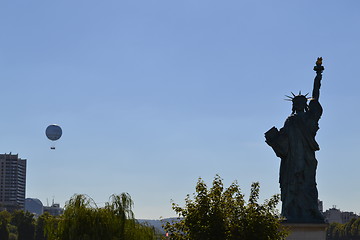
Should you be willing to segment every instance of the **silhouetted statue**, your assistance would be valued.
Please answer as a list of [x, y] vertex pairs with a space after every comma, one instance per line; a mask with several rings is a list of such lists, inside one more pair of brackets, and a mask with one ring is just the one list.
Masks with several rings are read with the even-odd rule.
[[[301, 91], [298, 95], [292, 93], [292, 97], [287, 96], [292, 102], [292, 113], [286, 120], [283, 128], [279, 131], [274, 127], [265, 133], [266, 143], [272, 147], [277, 156], [281, 158], [279, 183], [280, 182], [282, 206], [282, 214], [286, 219], [287, 222], [296, 222], [309, 223], [324, 222], [324, 219], [318, 208], [318, 193], [316, 185], [316, 175], [317, 161], [315, 157], [315, 151], [319, 150], [319, 146], [315, 139], [316, 132], [319, 128], [318, 123], [323, 110], [319, 102], [319, 95], [323, 68], [322, 63], [322, 58], [318, 58], [315, 66], [316, 76], [314, 80], [314, 86], [312, 94], [312, 98], [307, 99], [307, 95], [301, 95]], [[307, 100], [311, 101], [307, 105]]]

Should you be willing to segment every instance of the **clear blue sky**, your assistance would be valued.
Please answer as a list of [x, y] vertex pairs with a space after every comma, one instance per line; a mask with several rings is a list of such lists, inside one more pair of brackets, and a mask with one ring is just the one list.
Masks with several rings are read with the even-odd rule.
[[[335, 205], [342, 210], [360, 212], [359, 198], [360, 166], [359, 84], [360, 52], [360, 1], [276, 1], [142, 0], [113, 0], [97, 1], [89, 0], [35, 1], [16, 0], [0, 2], [0, 104], [1, 108], [0, 137], [0, 153], [15, 153], [28, 160], [26, 196], [40, 199], [45, 204], [53, 199], [63, 205], [74, 193], [86, 193], [101, 205], [113, 193], [129, 192], [135, 203], [134, 210], [136, 218], [154, 218], [176, 216], [171, 207], [171, 199], [181, 205], [187, 193], [193, 193], [198, 176], [210, 184], [215, 174], [220, 174], [227, 186], [236, 179], [247, 196], [251, 182], [260, 181], [262, 200], [280, 192], [278, 182], [279, 160], [264, 140], [264, 133], [273, 126], [280, 128], [291, 111], [291, 103], [283, 100], [291, 91], [311, 92], [315, 74], [312, 69], [318, 56], [323, 56], [325, 69], [320, 98], [324, 111], [317, 137], [321, 150], [317, 152], [318, 166], [317, 178], [319, 195], [326, 209]], [[58, 123], [63, 129], [63, 136], [56, 145], [56, 151], [50, 150], [50, 143], [44, 135], [47, 124]]]

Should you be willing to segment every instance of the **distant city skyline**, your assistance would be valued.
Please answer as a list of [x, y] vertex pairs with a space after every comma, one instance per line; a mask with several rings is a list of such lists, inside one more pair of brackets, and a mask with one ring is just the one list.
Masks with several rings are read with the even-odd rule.
[[[316, 1], [221, 1], [146, 1], [142, 0], [126, 1], [29, 1], [20, 0], [0, 2], [0, 66], [2, 119], [0, 126], [0, 152], [18, 154], [27, 160], [27, 180], [26, 197], [39, 199], [43, 202], [53, 199], [62, 206], [75, 194], [87, 194], [100, 205], [108, 201], [111, 194], [129, 193], [133, 200], [135, 217], [142, 219], [156, 219], [176, 216], [171, 207], [172, 201], [182, 205], [187, 194], [193, 194], [198, 177], [202, 177], [209, 187], [216, 173], [222, 177], [226, 188], [236, 179], [247, 197], [252, 182], [260, 181], [260, 201], [280, 192], [278, 180], [279, 160], [265, 142], [264, 133], [273, 126], [282, 126], [285, 118], [291, 114], [291, 103], [283, 100], [291, 92], [311, 92], [314, 76], [313, 67], [317, 57], [323, 57], [324, 70], [320, 98], [324, 110], [316, 138], [321, 147], [316, 156], [318, 163], [317, 180], [319, 195], [326, 210], [333, 205], [347, 211], [360, 212], [358, 184], [360, 180], [359, 118], [360, 112], [356, 105], [360, 100], [360, 82], [357, 75], [360, 52], [360, 34], [356, 27], [360, 22], [360, 1]], [[62, 126], [63, 134], [54, 151], [45, 135], [45, 129], [50, 123]]]

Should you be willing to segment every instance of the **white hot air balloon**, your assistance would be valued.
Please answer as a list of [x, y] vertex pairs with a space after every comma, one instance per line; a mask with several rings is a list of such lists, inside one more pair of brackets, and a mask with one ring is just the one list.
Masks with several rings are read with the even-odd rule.
[[61, 127], [56, 124], [50, 124], [46, 129], [45, 133], [48, 139], [54, 142], [53, 145], [52, 147], [51, 145], [51, 149], [55, 149], [55, 141], [57, 141], [62, 135], [62, 131]]

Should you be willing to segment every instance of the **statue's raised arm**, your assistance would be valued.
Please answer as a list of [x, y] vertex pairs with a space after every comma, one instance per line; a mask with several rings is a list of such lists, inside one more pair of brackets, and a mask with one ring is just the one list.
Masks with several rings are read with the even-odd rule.
[[316, 76], [314, 80], [314, 84], [312, 96], [313, 100], [319, 100], [320, 90], [322, 75], [322, 71], [323, 73], [324, 68], [322, 65], [322, 57], [318, 57], [316, 62], [316, 66], [314, 66], [314, 71], [316, 71]]

